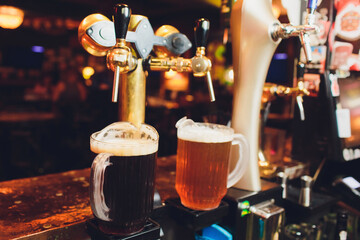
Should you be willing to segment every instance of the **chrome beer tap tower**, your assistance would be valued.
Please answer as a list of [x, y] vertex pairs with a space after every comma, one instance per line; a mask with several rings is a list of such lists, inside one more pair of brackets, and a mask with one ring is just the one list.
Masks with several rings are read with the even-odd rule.
[[281, 39], [292, 37], [299, 37], [308, 63], [312, 60], [309, 34], [317, 30], [314, 24], [314, 14], [317, 4], [317, 0], [309, 0], [306, 20], [306, 24], [297, 26], [289, 24], [282, 24], [273, 16], [271, 0], [244, 0], [235, 2], [232, 8], [230, 23], [230, 28], [232, 39], [234, 76], [234, 94], [232, 118], [232, 126], [236, 131], [245, 135], [249, 142], [250, 148], [250, 157], [248, 167], [242, 179], [233, 187], [251, 191], [261, 191], [261, 185], [258, 162], [259, 144], [259, 117], [261, 106], [261, 97], [263, 92], [266, 75], [270, 64], [271, 59]]
[[[101, 14], [92, 14], [85, 18], [81, 23], [78, 30], [78, 34], [79, 40], [83, 47], [91, 54], [95, 56], [106, 56], [107, 63], [107, 67], [114, 72], [114, 78], [112, 99], [113, 103], [118, 101], [118, 94], [120, 99], [120, 120], [132, 122], [136, 125], [143, 123], [145, 121], [146, 81], [146, 71], [164, 71], [173, 70], [179, 72], [192, 72], [195, 77], [205, 77], [207, 82], [211, 101], [215, 101], [215, 96], [210, 75], [211, 65], [211, 61], [205, 55], [205, 48], [209, 32], [210, 22], [206, 19], [202, 18], [196, 21], [195, 30], [196, 55], [190, 59], [179, 57], [193, 46], [188, 38], [174, 27], [167, 25], [162, 26], [154, 33], [151, 25], [147, 17], [139, 15], [131, 15], [131, 10], [126, 4], [117, 4], [114, 8], [113, 22]], [[155, 52], [156, 56], [150, 56], [151, 51]]]

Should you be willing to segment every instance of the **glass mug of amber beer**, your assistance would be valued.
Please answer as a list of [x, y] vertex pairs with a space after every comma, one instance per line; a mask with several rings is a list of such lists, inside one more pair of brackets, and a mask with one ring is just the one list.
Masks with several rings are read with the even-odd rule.
[[153, 208], [155, 172], [156, 161], [158, 146], [158, 133], [154, 128], [143, 123], [139, 128], [128, 122], [117, 122], [108, 126], [102, 130], [91, 135], [90, 142], [90, 147], [93, 152], [98, 154], [92, 164], [90, 182], [90, 205], [100, 230], [105, 233], [110, 234], [126, 236], [138, 232], [142, 230]]
[[[177, 129], [178, 144], [177, 149], [176, 176], [176, 181], [175, 185], [177, 193], [179, 194], [182, 205], [191, 209], [198, 210], [210, 210], [218, 207], [228, 188], [235, 184], [242, 176], [246, 168], [249, 153], [248, 144], [243, 135], [239, 134], [235, 134], [233, 129], [224, 125], [194, 122], [189, 119], [183, 118], [178, 121], [176, 125]], [[235, 150], [237, 148], [238, 152], [231, 154], [239, 159], [236, 165], [230, 174], [228, 174], [229, 166], [230, 151], [233, 145]]]

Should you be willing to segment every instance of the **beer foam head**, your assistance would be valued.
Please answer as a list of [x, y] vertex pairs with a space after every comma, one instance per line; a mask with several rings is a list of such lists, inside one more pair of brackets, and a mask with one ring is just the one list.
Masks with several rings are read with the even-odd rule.
[[198, 142], [213, 143], [228, 142], [233, 140], [233, 135], [234, 131], [230, 128], [222, 125], [206, 123], [194, 123], [183, 126], [179, 126], [177, 134], [178, 134], [178, 138], [189, 141]]
[[156, 152], [158, 149], [158, 134], [156, 130], [152, 127], [143, 123], [139, 128], [132, 124], [128, 122], [116, 122], [106, 127], [100, 131], [95, 133], [91, 135], [90, 140], [90, 146], [91, 150], [95, 153], [109, 153], [113, 154], [117, 156], [137, 156], [150, 154]]

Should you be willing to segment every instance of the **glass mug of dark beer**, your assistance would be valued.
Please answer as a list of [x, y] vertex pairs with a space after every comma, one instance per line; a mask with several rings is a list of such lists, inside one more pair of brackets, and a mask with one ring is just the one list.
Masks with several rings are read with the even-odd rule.
[[[228, 188], [235, 184], [242, 176], [246, 168], [249, 153], [247, 140], [240, 134], [235, 134], [233, 129], [224, 125], [194, 122], [189, 119], [183, 118], [176, 123], [178, 142], [177, 151], [176, 174], [176, 182], [175, 184], [176, 190], [180, 197], [181, 203], [186, 207], [196, 210], [210, 210], [218, 207]], [[232, 145], [238, 145], [238, 150], [237, 154], [231, 153], [238, 158], [236, 165], [230, 174], [228, 174], [230, 153]]]
[[93, 152], [98, 154], [92, 164], [90, 182], [90, 205], [99, 227], [104, 233], [118, 235], [129, 235], [141, 231], [145, 224], [153, 207], [155, 172], [156, 161], [158, 146], [158, 133], [154, 128], [143, 123], [139, 128], [128, 122], [117, 122], [108, 126], [102, 130], [91, 135], [90, 142], [90, 147]]

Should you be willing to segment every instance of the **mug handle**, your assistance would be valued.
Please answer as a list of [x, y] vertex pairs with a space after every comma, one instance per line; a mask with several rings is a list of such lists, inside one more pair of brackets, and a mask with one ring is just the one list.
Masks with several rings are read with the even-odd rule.
[[[238, 151], [234, 153], [238, 155], [236, 164], [233, 170], [228, 174], [227, 188], [229, 188], [236, 184], [241, 178], [245, 172], [245, 170], [248, 164], [249, 160], [249, 146], [248, 142], [245, 137], [241, 134], [236, 133], [232, 142], [232, 146], [231, 151], [232, 152], [236, 144], [237, 146], [238, 144]], [[232, 153], [230, 153], [230, 156], [232, 156]]]
[[90, 201], [92, 210], [95, 216], [102, 220], [106, 221], [110, 221], [109, 214], [110, 210], [106, 204], [104, 195], [103, 190], [105, 169], [113, 163], [110, 162], [110, 158], [114, 154], [103, 153], [99, 153], [96, 157], [93, 162], [91, 167], [90, 188], [91, 188]]

